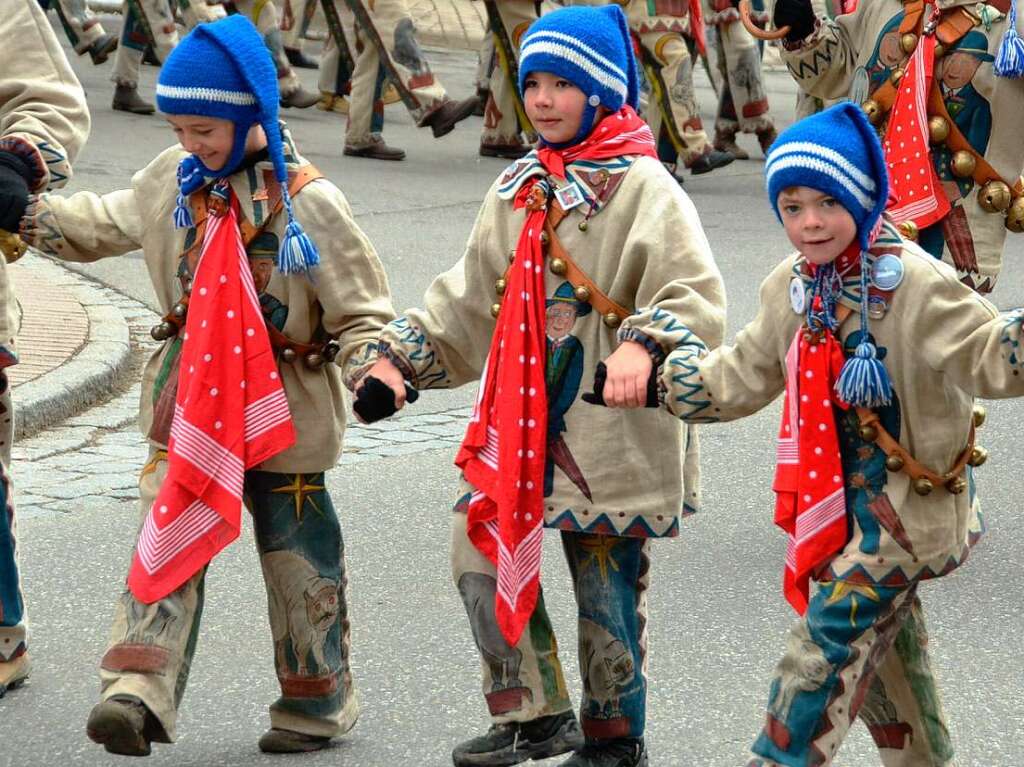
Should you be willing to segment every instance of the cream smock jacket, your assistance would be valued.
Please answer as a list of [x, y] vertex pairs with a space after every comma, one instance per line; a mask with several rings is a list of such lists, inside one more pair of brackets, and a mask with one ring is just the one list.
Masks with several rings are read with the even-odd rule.
[[[937, 6], [944, 11], [961, 6], [972, 14], [978, 23], [950, 50], [935, 60], [935, 72], [948, 112], [968, 141], [1011, 187], [1021, 175], [1024, 164], [1024, 80], [996, 76], [992, 64], [1007, 26], [1007, 16], [995, 6], [1008, 7], [1006, 0], [991, 5], [963, 0], [937, 0]], [[907, 56], [900, 48], [899, 24], [905, 14], [901, 0], [862, 0], [854, 13], [820, 20], [817, 30], [793, 49], [780, 51], [791, 73], [802, 90], [827, 102], [848, 98], [861, 104], [898, 68], [906, 69]], [[943, 146], [931, 149], [944, 190], [954, 210], [933, 232], [922, 233], [921, 246], [956, 267], [959, 277], [981, 293], [991, 292], [1002, 267], [1002, 255], [1007, 232], [1002, 214], [983, 211], [978, 201], [978, 188], [972, 179], [957, 179], [950, 170], [951, 152]], [[1018, 17], [1018, 32], [1024, 35], [1024, 14]]]
[[[991, 304], [958, 281], [953, 270], [910, 243], [902, 244], [905, 275], [882, 319], [870, 319], [869, 326], [894, 386], [895, 404], [878, 410], [882, 423], [895, 439], [924, 465], [943, 473], [952, 466], [968, 441], [974, 397], [997, 398], [1024, 395], [1024, 359], [1020, 352], [1022, 311], [1001, 315]], [[887, 472], [882, 451], [859, 437], [855, 413], [837, 414], [851, 539], [830, 564], [821, 578], [896, 585], [949, 573], [966, 557], [977, 520], [977, 502], [970, 467], [968, 491], [955, 496], [941, 486], [925, 497], [914, 493], [908, 474]], [[804, 318], [791, 307], [790, 290], [794, 278], [811, 285], [798, 254], [781, 263], [762, 284], [758, 316], [737, 335], [734, 344], [709, 352], [696, 342], [671, 354], [661, 376], [668, 409], [684, 420], [698, 422], [728, 421], [749, 415], [766, 406], [785, 390], [785, 355]], [[847, 281], [842, 302], [853, 308], [859, 307], [858, 280]], [[848, 342], [851, 333], [860, 329], [856, 310], [842, 323], [838, 336]], [[887, 226], [881, 238], [900, 248], [895, 230]]]
[[[278, 364], [296, 430], [296, 444], [258, 467], [273, 472], [320, 472], [333, 466], [339, 456], [347, 413], [341, 384], [351, 386], [368, 362], [376, 358], [376, 339], [383, 325], [394, 317], [386, 277], [373, 247], [353, 219], [349, 205], [340, 190], [325, 178], [310, 182], [293, 199], [295, 216], [320, 251], [321, 263], [309, 277], [266, 270], [270, 282], [256, 284], [265, 315], [275, 320], [284, 334], [295, 341], [309, 343], [320, 326], [342, 346], [334, 363], [312, 371], [300, 361]], [[134, 176], [131, 187], [100, 196], [86, 191], [67, 197], [40, 195], [22, 225], [31, 244], [47, 253], [69, 261], [92, 261], [141, 248], [163, 313], [167, 313], [183, 293], [182, 283], [190, 278], [181, 256], [195, 231], [174, 228], [172, 216], [176, 195], [176, 169], [185, 152], [177, 147], [166, 150]], [[267, 212], [268, 183], [276, 187], [269, 161], [235, 173], [229, 179], [245, 217], [258, 228]], [[152, 356], [144, 371], [140, 420], [141, 432], [150, 436], [155, 399], [164, 380], [178, 369], [170, 364], [178, 342], [169, 340]], [[273, 259], [287, 222], [283, 212], [275, 216], [262, 235], [249, 244], [250, 263]], [[286, 157], [290, 171], [306, 162], [298, 157], [285, 130]]]
[[[33, 0], [11, 0], [4, 5], [0, 20], [0, 113], [0, 149], [20, 156], [32, 170], [31, 191], [63, 186], [71, 176], [71, 164], [88, 137], [90, 120], [84, 94], [39, 4]], [[17, 361], [15, 338], [20, 322], [5, 260], [0, 257], [0, 367]]]
[[[545, 515], [546, 525], [563, 529], [643, 536], [676, 535], [680, 511], [693, 511], [697, 504], [696, 443], [681, 424], [654, 409], [607, 409], [582, 402], [579, 395], [592, 389], [595, 366], [615, 350], [621, 337], [644, 342], [658, 361], [695, 332], [717, 345], [724, 331], [724, 293], [721, 279], [693, 204], [657, 160], [642, 157], [569, 165], [567, 174], [580, 185], [588, 202], [572, 209], [556, 231], [568, 254], [610, 298], [632, 312], [616, 331], [589, 305], [575, 300], [566, 278], [546, 269], [548, 354], [546, 370], [549, 414]], [[488, 192], [463, 257], [428, 288], [423, 309], [413, 309], [387, 327], [382, 339], [389, 347], [388, 353], [420, 388], [451, 388], [479, 379], [496, 323], [490, 309], [497, 299], [494, 283], [503, 275], [519, 238], [526, 212], [513, 209], [512, 197], [521, 186], [533, 183], [545, 173], [532, 154], [512, 165]], [[584, 232], [579, 226], [592, 200], [596, 207]], [[687, 453], [687, 491], [683, 497], [683, 456]]]

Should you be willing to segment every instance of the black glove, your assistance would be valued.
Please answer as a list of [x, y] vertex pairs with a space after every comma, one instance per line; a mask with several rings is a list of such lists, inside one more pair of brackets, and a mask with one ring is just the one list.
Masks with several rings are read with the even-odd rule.
[[0, 151], [0, 229], [13, 233], [17, 232], [28, 202], [29, 183], [32, 178], [31, 170], [22, 159], [13, 153]]
[[[598, 362], [594, 373], [594, 391], [590, 393], [585, 393], [580, 397], [583, 401], [593, 405], [606, 406], [603, 391], [607, 378], [607, 368], [604, 362]], [[645, 408], [659, 408], [657, 377], [657, 368], [653, 366], [647, 384]]]
[[804, 39], [813, 32], [815, 23], [815, 16], [809, 0], [777, 0], [773, 15], [773, 24], [777, 29], [788, 25], [791, 29], [784, 39], [788, 42], [794, 43]]
[[[397, 412], [394, 391], [379, 379], [369, 375], [357, 393], [353, 408], [357, 415], [366, 423], [372, 423], [388, 417]], [[419, 392], [406, 383], [406, 402], [410, 404], [416, 402], [419, 396]]]

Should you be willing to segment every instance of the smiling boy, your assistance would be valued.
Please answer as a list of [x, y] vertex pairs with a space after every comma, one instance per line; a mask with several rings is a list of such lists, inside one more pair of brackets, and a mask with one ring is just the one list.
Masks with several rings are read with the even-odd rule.
[[[456, 746], [455, 765], [509, 765], [575, 750], [566, 767], [638, 767], [645, 764], [647, 590], [652, 539], [678, 535], [680, 513], [696, 509], [696, 443], [687, 427], [644, 405], [651, 370], [685, 338], [684, 325], [715, 341], [723, 331], [724, 301], [721, 280], [693, 205], [657, 160], [652, 133], [637, 115], [636, 67], [624, 14], [615, 6], [559, 9], [535, 21], [522, 40], [519, 83], [528, 116], [542, 137], [541, 147], [509, 167], [488, 192], [462, 260], [430, 286], [423, 309], [412, 309], [385, 329], [383, 357], [368, 374], [384, 380], [402, 405], [406, 378], [419, 388], [447, 388], [481, 380], [479, 398], [456, 462], [464, 476], [452, 520], [452, 569], [483, 664], [483, 692], [493, 723], [486, 733]], [[541, 544], [545, 527], [560, 530], [578, 605], [583, 697], [579, 723], [568, 695], [540, 585]], [[606, 409], [580, 403], [579, 382], [590, 384], [601, 361], [607, 365]]]
[[286, 127], [277, 121], [278, 95], [275, 68], [260, 35], [244, 16], [198, 26], [170, 55], [158, 78], [157, 102], [180, 141], [135, 175], [130, 188], [106, 194], [40, 195], [32, 200], [21, 228], [27, 241], [47, 253], [66, 260], [89, 261], [142, 249], [165, 319], [152, 332], [163, 343], [145, 366], [139, 423], [151, 446], [140, 481], [140, 505], [144, 521], [124, 592], [116, 605], [110, 642], [101, 662], [102, 697], [89, 716], [87, 735], [113, 753], [148, 756], [153, 741], [171, 743], [200, 628], [206, 568], [215, 554], [240, 534], [242, 500], [251, 513], [267, 592], [280, 698], [270, 706], [270, 729], [258, 742], [264, 752], [319, 750], [354, 725], [359, 709], [349, 665], [349, 627], [342, 534], [323, 475], [338, 460], [347, 412], [341, 386], [352, 386], [375, 354], [377, 334], [393, 315], [383, 268], [339, 190], [299, 156]]
[[918, 589], [922, 581], [946, 575], [965, 561], [976, 535], [977, 503], [971, 468], [985, 462], [985, 453], [975, 442], [974, 397], [1024, 396], [1019, 352], [1022, 311], [1003, 315], [958, 280], [955, 271], [902, 238], [882, 212], [889, 192], [886, 168], [877, 136], [859, 108], [846, 102], [796, 124], [783, 133], [769, 151], [766, 166], [768, 197], [797, 253], [785, 259], [762, 284], [759, 313], [730, 346], [710, 351], [694, 336], [667, 357], [661, 377], [666, 407], [679, 418], [696, 423], [727, 421], [753, 414], [785, 392], [773, 488], [776, 494], [775, 521], [789, 536], [782, 591], [802, 619], [793, 626], [771, 687], [766, 725], [754, 744], [750, 767], [828, 767], [857, 715], [867, 723], [885, 767], [946, 766], [954, 757], [928, 658], [926, 633]]

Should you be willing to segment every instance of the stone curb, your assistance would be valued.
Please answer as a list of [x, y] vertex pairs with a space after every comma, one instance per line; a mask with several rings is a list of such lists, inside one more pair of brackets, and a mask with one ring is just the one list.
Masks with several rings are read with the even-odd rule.
[[25, 266], [45, 275], [47, 280], [68, 290], [80, 303], [88, 318], [88, 332], [85, 342], [75, 354], [62, 364], [35, 379], [14, 387], [12, 391], [16, 415], [16, 439], [22, 439], [79, 413], [88, 407], [110, 396], [117, 387], [120, 377], [127, 369], [131, 353], [129, 326], [124, 316], [109, 300], [97, 283], [39, 255], [28, 253]]

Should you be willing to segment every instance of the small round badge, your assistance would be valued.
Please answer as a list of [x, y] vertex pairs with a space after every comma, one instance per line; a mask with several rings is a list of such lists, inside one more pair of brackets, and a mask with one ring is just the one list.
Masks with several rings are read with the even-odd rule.
[[790, 282], [790, 295], [791, 305], [795, 313], [802, 314], [806, 307], [806, 291], [803, 280], [797, 276]]
[[904, 275], [904, 265], [899, 257], [886, 253], [875, 260], [872, 271], [871, 281], [874, 286], [883, 291], [892, 291], [901, 283]]

